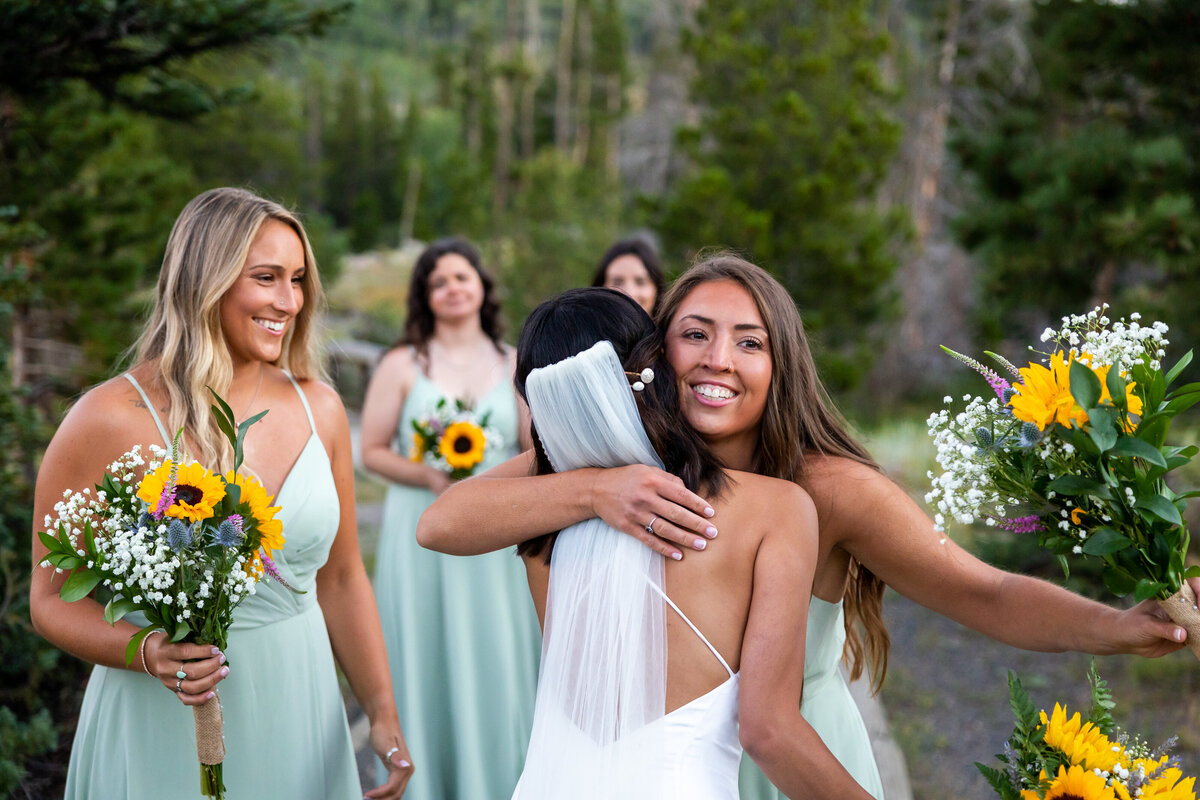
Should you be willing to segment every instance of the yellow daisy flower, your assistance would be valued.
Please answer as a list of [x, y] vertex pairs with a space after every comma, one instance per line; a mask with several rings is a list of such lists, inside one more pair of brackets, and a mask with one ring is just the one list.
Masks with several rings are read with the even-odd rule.
[[[177, 465], [173, 498], [167, 497], [171, 504], [162, 512], [166, 516], [194, 522], [213, 517], [214, 508], [225, 496], [225, 487], [220, 479], [198, 463]], [[170, 481], [173, 463], [168, 459], [159, 468], [145, 476], [139, 486], [137, 496], [145, 502], [152, 512], [158, 510], [164, 499], [164, 493]]]
[[1089, 770], [1096, 769], [1111, 772], [1124, 752], [1118, 745], [1114, 751], [1114, 744], [1090, 722], [1084, 724], [1078, 712], [1068, 719], [1064, 708], [1057, 702], [1049, 719], [1044, 711], [1040, 712], [1042, 723], [1046, 728], [1045, 743], [1065, 753], [1072, 765], [1080, 765]]
[[1018, 369], [1023, 381], [1012, 386], [1018, 392], [1012, 397], [1010, 404], [1017, 419], [1036, 424], [1041, 431], [1055, 422], [1069, 427], [1072, 421], [1081, 426], [1087, 422], [1087, 415], [1077, 404], [1070, 392], [1069, 361], [1065, 360], [1061, 352], [1057, 352], [1051, 358], [1049, 368], [1032, 362], [1027, 368]]
[[249, 513], [254, 518], [260, 537], [260, 546], [268, 556], [272, 556], [273, 551], [282, 549], [285, 540], [282, 534], [282, 522], [274, 517], [282, 507], [270, 506], [273, 496], [268, 496], [265, 489], [256, 477], [230, 472], [224, 476], [226, 482], [241, 487], [240, 500], [239, 504], [244, 503], [249, 505]]
[[1060, 766], [1058, 774], [1045, 795], [1044, 800], [1116, 800], [1116, 794], [1112, 787], [1107, 786], [1104, 778], [1076, 764], [1068, 768]]
[[409, 453], [409, 460], [418, 463], [422, 461], [423, 454], [425, 450], [425, 438], [419, 433], [413, 432], [413, 443]]
[[467, 421], [461, 421], [448, 425], [439, 442], [439, 451], [452, 469], [470, 469], [482, 461], [486, 444], [486, 437], [479, 426]]

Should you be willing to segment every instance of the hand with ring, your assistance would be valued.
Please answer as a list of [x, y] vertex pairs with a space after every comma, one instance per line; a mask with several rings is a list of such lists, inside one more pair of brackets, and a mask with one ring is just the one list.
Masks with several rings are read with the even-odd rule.
[[703, 498], [687, 489], [678, 477], [657, 468], [639, 464], [594, 471], [595, 477], [590, 496], [592, 512], [614, 528], [634, 537], [662, 555], [679, 560], [683, 555], [682, 548], [703, 550], [711, 539], [717, 535], [717, 530], [710, 521], [714, 510]]
[[189, 706], [201, 705], [213, 697], [217, 686], [229, 673], [224, 654], [215, 646], [184, 643], [169, 643], [165, 634], [148, 634], [140, 650], [140, 658], [130, 665], [131, 669], [143, 670], [159, 680], [168, 689], [175, 693], [182, 703]]
[[397, 800], [402, 796], [414, 770], [411, 757], [397, 721], [393, 718], [385, 722], [380, 720], [371, 726], [370, 740], [373, 748], [388, 770], [386, 783], [364, 793], [364, 797], [373, 800]]

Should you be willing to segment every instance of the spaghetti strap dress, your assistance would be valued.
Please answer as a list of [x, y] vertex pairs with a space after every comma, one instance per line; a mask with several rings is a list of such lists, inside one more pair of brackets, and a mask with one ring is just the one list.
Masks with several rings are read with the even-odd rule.
[[[418, 518], [436, 497], [427, 489], [392, 483], [385, 499], [373, 577], [401, 723], [416, 768], [405, 792], [405, 800], [509, 800], [521, 771], [530, 734], [541, 635], [521, 562], [511, 550], [467, 557], [443, 555], [421, 548], [414, 539]], [[501, 437], [500, 447], [487, 446], [479, 473], [516, 455], [518, 440], [518, 413], [512, 385], [503, 380], [477, 399], [475, 416], [491, 413], [488, 423]], [[452, 400], [420, 372], [404, 403], [393, 446], [405, 454], [412, 443], [412, 421], [432, 416], [439, 400]]]
[[[868, 732], [839, 667], [845, 640], [844, 614], [842, 602], [834, 604], [813, 596], [810, 601], [806, 637], [804, 686], [801, 707], [802, 714], [833, 754], [859, 784], [877, 800], [884, 800], [882, 784]], [[741, 800], [783, 800], [783, 796], [749, 759], [743, 759], [739, 783]]]
[[[306, 594], [294, 594], [269, 578], [259, 582], [255, 592], [236, 609], [226, 651], [231, 672], [219, 685], [227, 753], [223, 771], [228, 800], [287, 798], [291, 800], [349, 800], [363, 797], [329, 638], [316, 591], [316, 572], [325, 562], [339, 526], [339, 502], [328, 457], [317, 434], [305, 394], [293, 379], [312, 433], [275, 498], [287, 543], [274, 559], [283, 577]], [[87, 686], [71, 752], [65, 795], [70, 800], [201, 800], [193, 715], [160, 681], [141, 672], [95, 666]], [[146, 403], [166, 444], [171, 440], [148, 399]], [[146, 624], [145, 619], [129, 615], [134, 624]], [[125, 375], [145, 398], [133, 376]]]

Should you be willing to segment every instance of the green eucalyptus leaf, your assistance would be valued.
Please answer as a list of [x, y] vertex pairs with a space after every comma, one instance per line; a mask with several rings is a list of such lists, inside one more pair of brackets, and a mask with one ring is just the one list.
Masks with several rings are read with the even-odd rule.
[[71, 574], [60, 589], [60, 597], [66, 602], [74, 602], [88, 596], [100, 582], [101, 578], [100, 574], [91, 570], [81, 569]]
[[1049, 483], [1046, 488], [1063, 496], [1076, 496], [1099, 493], [1106, 490], [1105, 485], [1095, 480], [1081, 476], [1069, 474], [1060, 476]]
[[1116, 597], [1124, 597], [1133, 592], [1136, 587], [1136, 581], [1126, 573], [1110, 565], [1105, 568], [1102, 574], [1104, 584]]
[[142, 640], [158, 627], [152, 624], [143, 628], [132, 636], [126, 646], [125, 655], [125, 661], [127, 667], [132, 663], [142, 641]]
[[1149, 512], [1167, 522], [1177, 525], [1182, 525], [1183, 523], [1179, 510], [1174, 503], [1161, 495], [1157, 494], [1136, 500], [1135, 507]]
[[183, 640], [191, 632], [191, 628], [187, 622], [179, 621], [176, 628], [169, 638], [169, 641], [173, 643], [177, 643]]
[[37, 536], [43, 545], [51, 554], [59, 553], [62, 549], [62, 545], [58, 538], [48, 532], [42, 531], [38, 531]]
[[1134, 593], [1135, 597], [1139, 602], [1157, 596], [1164, 586], [1161, 582], [1155, 581], [1148, 578], [1144, 578], [1138, 581]]
[[1139, 458], [1156, 466], [1167, 469], [1167, 462], [1158, 448], [1139, 438], [1124, 436], [1110, 449], [1113, 455]]
[[1106, 374], [1105, 384], [1111, 399], [1112, 404], [1117, 408], [1123, 410], [1127, 409], [1127, 383], [1124, 377], [1122, 377], [1119, 362], [1114, 362]]
[[1101, 454], [1110, 450], [1116, 443], [1118, 439], [1116, 413], [1112, 408], [1105, 407], [1088, 408], [1089, 421], [1086, 429], [1090, 437]]
[[1200, 401], [1200, 390], [1174, 396], [1168, 401], [1163, 412], [1173, 416], [1189, 409]]
[[1135, 434], [1138, 438], [1143, 440], [1156, 447], [1161, 447], [1165, 440], [1170, 424], [1170, 417], [1161, 413], [1156, 413], [1142, 418], [1136, 429]]
[[138, 606], [126, 597], [116, 596], [106, 604], [104, 611], [104, 619], [111, 625], [113, 625], [131, 611], [135, 611]]
[[1188, 579], [1200, 577], [1200, 565], [1193, 565], [1184, 570], [1181, 577], [1184, 579]]
[[1072, 395], [1081, 408], [1088, 409], [1094, 408], [1097, 404], [1101, 395], [1101, 387], [1099, 379], [1093, 370], [1081, 361], [1076, 360], [1071, 362], [1069, 369], [1070, 390]]
[[1165, 381], [1167, 385], [1173, 382], [1191, 362], [1193, 357], [1193, 350], [1188, 350], [1165, 375]]
[[1115, 529], [1106, 526], [1098, 529], [1086, 540], [1082, 547], [1084, 553], [1093, 556], [1106, 556], [1120, 551], [1130, 546], [1132, 541]]

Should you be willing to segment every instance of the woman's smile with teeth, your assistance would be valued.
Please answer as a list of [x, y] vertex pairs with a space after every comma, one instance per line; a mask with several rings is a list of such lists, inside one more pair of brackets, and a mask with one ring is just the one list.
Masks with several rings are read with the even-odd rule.
[[735, 392], [725, 387], [709, 384], [697, 384], [692, 387], [693, 391], [700, 396], [710, 399], [730, 399], [735, 396]]
[[255, 322], [261, 326], [273, 332], [279, 333], [283, 331], [285, 326], [285, 321], [274, 321], [261, 318], [255, 318]]

